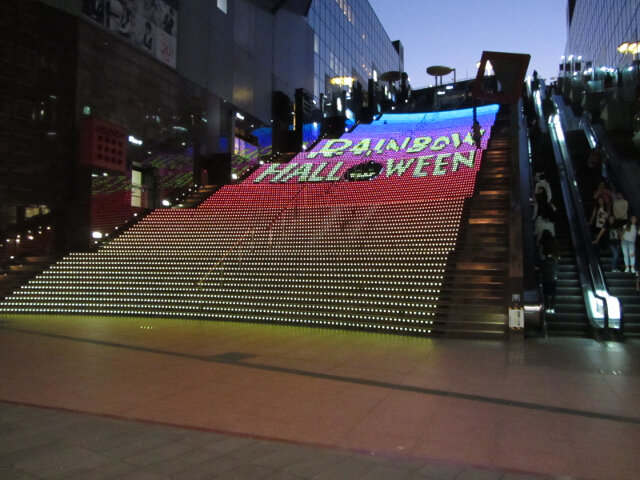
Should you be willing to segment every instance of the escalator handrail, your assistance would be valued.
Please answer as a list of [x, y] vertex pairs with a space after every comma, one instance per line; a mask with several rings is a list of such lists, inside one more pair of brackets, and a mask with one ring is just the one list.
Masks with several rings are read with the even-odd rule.
[[[581, 236], [575, 227], [577, 221], [575, 212], [567, 179], [563, 178], [565, 174], [563, 155], [560, 149], [559, 141], [555, 129], [553, 116], [549, 121], [549, 131], [552, 139], [552, 143], [554, 154], [559, 172], [560, 184], [564, 200], [572, 242], [575, 247], [576, 256], [575, 258], [578, 269], [581, 290], [582, 290], [589, 323], [592, 327], [601, 328], [596, 319], [590, 301], [591, 295], [598, 299], [594, 294], [594, 290], [586, 272], [588, 269], [585, 264], [584, 257], [578, 252], [583, 252], [584, 242], [581, 241]], [[600, 298], [602, 305], [606, 305], [604, 299]]]
[[[520, 194], [518, 199], [520, 211], [522, 212], [522, 218], [533, 219], [532, 205], [529, 200], [529, 195], [532, 189], [531, 149], [529, 145], [529, 140], [526, 117], [522, 114], [519, 117], [519, 156], [518, 160], [519, 164], [520, 180]], [[533, 221], [522, 221], [522, 254], [523, 272], [529, 272], [530, 274], [523, 277], [523, 293], [525, 297], [537, 303], [540, 299], [537, 286], [537, 280], [534, 274], [536, 252], [536, 248], [534, 240], [534, 230]], [[522, 102], [519, 105], [519, 111], [522, 112]], [[529, 297], [534, 294], [535, 300]]]
[[554, 124], [554, 119], [550, 118], [548, 123], [554, 154], [559, 172], [559, 179], [565, 205], [565, 209], [568, 221], [572, 242], [576, 248], [576, 262], [578, 267], [578, 273], [580, 280], [580, 284], [584, 299], [588, 318], [591, 326], [598, 326], [591, 309], [589, 299], [592, 288], [585, 272], [585, 268], [582, 256], [577, 253], [580, 251], [579, 244], [579, 236], [574, 227], [575, 223], [575, 212], [572, 203], [566, 179], [564, 177], [564, 172], [562, 156]]
[[[589, 241], [587, 251], [589, 262], [589, 268], [594, 282], [594, 286], [609, 302], [607, 310], [609, 314], [606, 318], [605, 326], [608, 328], [613, 328], [623, 332], [623, 312], [621, 304], [618, 298], [609, 294], [607, 287], [606, 279], [603, 273], [595, 247]], [[595, 130], [589, 121], [584, 116], [576, 122], [573, 118], [572, 122], [573, 125], [577, 124], [587, 135], [595, 133]], [[605, 161], [605, 166], [610, 173], [610, 156], [613, 151], [607, 140], [603, 146]], [[580, 211], [585, 212], [583, 206], [581, 197], [576, 186], [574, 196], [579, 199], [579, 203]], [[573, 178], [572, 183], [577, 185], [572, 167], [569, 171]], [[612, 316], [617, 325], [612, 327], [611, 324]], [[588, 225], [584, 229], [590, 236]], [[590, 131], [587, 130], [586, 126], [590, 127]], [[568, 110], [565, 106], [565, 111]], [[573, 163], [569, 162], [570, 166]], [[586, 219], [583, 214], [583, 218]]]
[[[622, 329], [622, 319], [619, 299], [609, 294], [595, 249], [591, 240], [591, 234], [585, 216], [581, 197], [577, 187], [577, 183], [570, 154], [565, 143], [558, 138], [557, 126], [562, 132], [561, 120], [562, 116], [558, 114], [549, 119], [549, 129], [553, 140], [552, 143], [560, 175], [559, 175], [574, 245], [577, 247], [576, 258], [590, 323], [599, 328], [610, 329]], [[594, 314], [590, 300], [590, 296], [600, 300], [602, 304], [603, 326], [599, 325]], [[560, 96], [554, 95], [553, 100], [557, 110], [564, 109], [564, 102]]]

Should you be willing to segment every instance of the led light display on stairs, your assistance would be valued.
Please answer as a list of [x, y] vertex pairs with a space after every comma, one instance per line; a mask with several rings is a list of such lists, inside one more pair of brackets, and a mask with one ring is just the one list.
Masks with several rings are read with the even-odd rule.
[[473, 113], [472, 109], [456, 111], [455, 115], [444, 112], [419, 114], [386, 114], [370, 125], [361, 125], [353, 132], [338, 139], [324, 139], [310, 151], [300, 153], [290, 163], [266, 165], [256, 171], [247, 181], [255, 184], [268, 183], [308, 183], [337, 182], [347, 179], [345, 174], [359, 164], [374, 162], [383, 166], [375, 181], [381, 183], [401, 177], [404, 183], [416, 183], [429, 190], [435, 189], [443, 193], [459, 190], [456, 186], [465, 186], [457, 193], [468, 196], [481, 160], [481, 152], [485, 147], [497, 109], [496, 105], [477, 109], [477, 118], [481, 128], [482, 137], [477, 147], [473, 135]]
[[476, 114], [484, 134], [477, 146], [471, 133], [472, 110], [405, 115], [384, 115], [370, 125], [361, 125], [339, 139], [325, 139], [310, 151], [300, 153], [288, 164], [263, 166], [242, 183], [222, 187], [196, 209], [158, 209], [95, 252], [71, 254], [0, 303], [0, 312], [61, 313], [157, 316], [219, 320], [289, 323], [429, 335], [443, 322], [438, 310], [449, 256], [456, 246], [465, 201], [472, 193], [498, 107], [480, 107]]

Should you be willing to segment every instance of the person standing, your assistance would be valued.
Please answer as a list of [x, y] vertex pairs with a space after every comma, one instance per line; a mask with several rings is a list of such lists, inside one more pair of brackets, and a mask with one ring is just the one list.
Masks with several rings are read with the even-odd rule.
[[631, 216], [622, 229], [621, 248], [622, 249], [625, 266], [625, 272], [630, 273], [635, 273], [635, 242], [638, 234], [637, 223], [637, 217]]
[[482, 131], [481, 126], [477, 120], [474, 120], [472, 127], [472, 135], [474, 143], [476, 148], [479, 149], [481, 148], [482, 135]]
[[552, 200], [552, 191], [549, 183], [546, 179], [544, 172], [538, 172], [535, 176], [535, 181], [534, 192], [538, 192], [542, 188], [546, 194], [546, 200], [549, 204]]
[[613, 201], [611, 190], [606, 186], [605, 182], [599, 182], [598, 186], [593, 195], [593, 201], [597, 204], [600, 199], [602, 199], [607, 213], [611, 212], [611, 208]]
[[609, 216], [606, 207], [602, 198], [598, 198], [597, 203], [594, 207], [592, 213], [589, 224], [592, 228], [592, 232], [595, 236], [605, 225]]
[[555, 305], [557, 282], [559, 270], [559, 260], [556, 241], [546, 230], [542, 240], [543, 248], [543, 257], [541, 263], [541, 275], [544, 300], [545, 313], [555, 313]]
[[587, 174], [583, 180], [586, 191], [593, 191], [603, 177], [603, 162], [604, 158], [602, 146], [598, 143], [587, 158]]
[[536, 244], [540, 247], [544, 231], [548, 231], [552, 237], [556, 236], [555, 224], [550, 220], [548, 211], [542, 210], [535, 223], [534, 228], [534, 234], [536, 238]]
[[599, 245], [601, 241], [604, 247], [608, 247], [611, 254], [611, 272], [618, 272], [617, 266], [620, 250], [620, 246], [619, 229], [613, 216], [609, 216], [606, 223], [600, 230], [593, 243]]
[[624, 197], [621, 191], [618, 191], [615, 199], [613, 203], [612, 212], [615, 219], [618, 227], [622, 227], [626, 223], [628, 216], [628, 201]]
[[544, 212], [546, 212], [549, 218], [552, 218], [556, 211], [556, 207], [552, 203], [547, 200], [547, 194], [545, 189], [541, 186], [539, 186], [536, 191], [534, 198], [533, 205], [533, 218], [535, 222], [540, 215]]

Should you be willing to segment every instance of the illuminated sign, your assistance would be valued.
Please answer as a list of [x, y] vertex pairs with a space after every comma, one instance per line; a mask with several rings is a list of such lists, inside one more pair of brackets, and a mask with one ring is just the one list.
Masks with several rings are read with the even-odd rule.
[[[378, 164], [385, 177], [400, 176], [410, 176], [416, 178], [431, 176], [441, 176], [457, 172], [462, 167], [475, 169], [475, 150], [464, 152], [446, 153], [435, 155], [425, 155], [411, 158], [399, 159], [388, 158], [384, 166]], [[261, 183], [265, 181], [272, 183], [286, 183], [292, 180], [299, 182], [321, 182], [340, 181], [350, 170], [359, 166], [352, 166], [341, 161], [316, 163], [308, 162], [301, 163], [293, 162], [286, 164], [272, 164], [265, 168], [254, 178], [253, 183]], [[369, 175], [368, 179], [373, 178], [379, 174]]]
[[[308, 153], [307, 158], [311, 159], [321, 156], [327, 158], [331, 158], [348, 153], [354, 156], [360, 156], [383, 155], [389, 152], [394, 152], [402, 154], [415, 154], [425, 151], [440, 152], [450, 145], [457, 149], [464, 144], [474, 148], [473, 132], [469, 131], [463, 134], [454, 132], [434, 138], [430, 136], [406, 137], [401, 139], [391, 138], [381, 138], [377, 139], [365, 138], [357, 141], [346, 138], [325, 140], [319, 144], [319, 149]], [[480, 131], [484, 135], [484, 130]]]
[[379, 175], [383, 171], [383, 166], [379, 163], [372, 161], [356, 165], [348, 169], [345, 173], [344, 178], [348, 181], [366, 181], [371, 180]]
[[262, 198], [269, 198], [273, 187], [282, 186], [281, 194], [283, 199], [295, 194], [296, 204], [314, 205], [321, 197], [323, 203], [342, 204], [371, 204], [371, 198], [387, 201], [421, 201], [425, 198], [438, 199], [464, 198], [473, 194], [476, 176], [481, 164], [498, 108], [494, 106], [477, 107], [476, 117], [481, 127], [482, 136], [477, 146], [473, 138], [472, 128], [474, 115], [472, 109], [411, 114], [384, 114], [370, 124], [360, 124], [353, 131], [333, 139], [323, 139], [309, 151], [302, 151], [287, 164], [265, 164], [250, 175], [243, 183], [244, 187], [259, 190]]

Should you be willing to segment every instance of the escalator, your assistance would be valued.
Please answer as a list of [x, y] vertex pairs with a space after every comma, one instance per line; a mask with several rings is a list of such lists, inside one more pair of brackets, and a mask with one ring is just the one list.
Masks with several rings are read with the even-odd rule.
[[[566, 142], [571, 155], [577, 182], [583, 203], [586, 208], [585, 215], [590, 218], [593, 201], [593, 193], [600, 179], [594, 176], [594, 172], [589, 170], [587, 163], [591, 150], [597, 142], [604, 144], [610, 149], [611, 145], [602, 139], [607, 135], [603, 129], [584, 128], [566, 133]], [[611, 263], [612, 259], [609, 249], [605, 247], [597, 250], [600, 265], [605, 277], [605, 281], [611, 295], [617, 297], [621, 302], [624, 315], [624, 335], [632, 337], [640, 337], [640, 293], [636, 288], [635, 279], [633, 275], [623, 271], [613, 272], [614, 267]], [[602, 172], [608, 184], [616, 190], [624, 190], [624, 184], [628, 182], [627, 177], [621, 182], [616, 173], [624, 175], [632, 172], [628, 165], [623, 174], [613, 163], [612, 155], [610, 151], [605, 157], [605, 167]], [[629, 196], [625, 194], [625, 198], [630, 198], [630, 214], [638, 213], [637, 202], [634, 197], [635, 192], [631, 192]], [[624, 268], [621, 251], [616, 268], [622, 271]], [[593, 137], [589, 138], [590, 133]]]
[[[549, 136], [545, 135], [535, 158], [536, 169], [545, 171], [553, 188], [553, 202], [557, 208], [555, 221], [556, 229], [556, 239], [559, 248], [560, 264], [556, 293], [555, 311], [548, 312], [545, 317], [546, 332], [553, 335], [592, 336], [598, 338], [611, 338], [620, 336], [622, 325], [620, 301], [609, 292], [592, 241], [592, 237], [584, 211], [584, 202], [578, 189], [578, 182], [569, 146], [575, 147], [573, 138], [579, 136], [580, 125], [560, 97], [552, 96], [553, 114], [548, 117]], [[535, 110], [539, 115], [543, 103], [534, 97]], [[582, 144], [589, 150], [583, 139]]]
[[544, 151], [536, 162], [536, 170], [545, 172], [546, 178], [549, 182], [552, 190], [552, 203], [557, 207], [553, 219], [555, 224], [556, 234], [556, 240], [559, 256], [559, 269], [556, 293], [555, 312], [545, 312], [545, 322], [547, 334], [554, 336], [568, 336], [589, 337], [591, 333], [579, 278], [575, 252], [572, 242], [566, 213], [562, 207], [562, 195], [557, 168], [554, 161], [550, 145], [545, 145]]
[[556, 296], [556, 303], [555, 312], [546, 315], [548, 333], [552, 335], [562, 335], [587, 337], [591, 335], [591, 329], [587, 320], [587, 313], [581, 287], [575, 253], [572, 243], [566, 213], [560, 208], [556, 217], [556, 237], [560, 259]]
[[558, 172], [567, 219], [575, 254], [578, 276], [583, 296], [588, 322], [596, 337], [608, 338], [612, 335], [620, 337], [622, 330], [622, 314], [620, 301], [609, 292], [595, 249], [592, 243], [592, 237], [585, 214], [584, 202], [579, 190], [573, 159], [568, 147], [572, 144], [570, 136], [575, 129], [575, 119], [565, 106], [562, 97], [554, 96], [553, 100], [557, 113], [549, 118], [550, 137]]
[[[585, 138], [591, 149], [598, 143], [603, 147], [606, 173], [609, 181], [617, 190], [622, 191], [629, 204], [629, 214], [640, 215], [640, 192], [636, 187], [640, 174], [640, 167], [635, 158], [637, 152], [629, 139], [624, 137], [617, 132], [606, 132], [602, 125], [592, 124], [588, 117], [583, 117], [582, 126]], [[623, 306], [624, 318], [624, 334], [628, 337], [640, 338], [640, 293], [637, 289], [633, 276], [622, 271], [613, 273], [610, 250], [606, 248], [599, 251], [602, 268], [606, 276], [606, 281], [611, 294], [619, 298]], [[623, 270], [622, 252], [616, 268]], [[636, 268], [640, 267], [637, 261]]]

